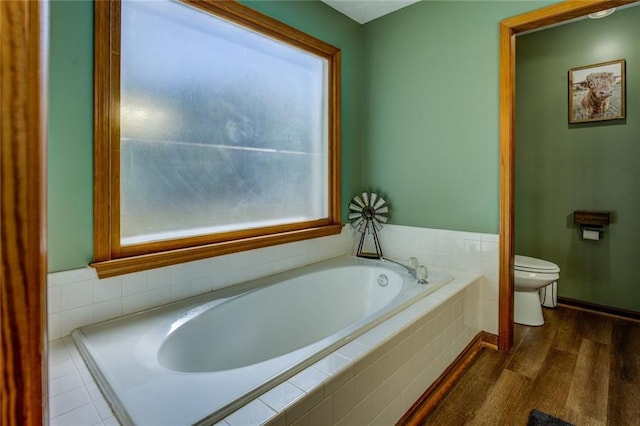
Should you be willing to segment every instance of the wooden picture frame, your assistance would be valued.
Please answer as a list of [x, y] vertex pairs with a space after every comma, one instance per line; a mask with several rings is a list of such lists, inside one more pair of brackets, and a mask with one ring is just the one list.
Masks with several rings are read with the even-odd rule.
[[569, 108], [568, 115], [570, 124], [597, 121], [625, 119], [626, 76], [625, 71], [626, 64], [624, 59], [611, 61], [573, 68], [568, 71]]

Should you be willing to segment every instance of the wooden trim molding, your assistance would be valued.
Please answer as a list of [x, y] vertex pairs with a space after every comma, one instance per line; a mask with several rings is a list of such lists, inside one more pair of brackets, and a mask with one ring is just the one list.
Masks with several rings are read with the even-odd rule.
[[573, 299], [564, 297], [558, 297], [558, 305], [570, 308], [596, 313], [603, 315], [639, 322], [640, 320], [640, 312], [622, 309]]
[[95, 2], [94, 9], [95, 24], [94, 125], [94, 261], [93, 266], [101, 278], [225, 254], [341, 233], [340, 136], [341, 132], [340, 111], [341, 100], [340, 79], [341, 53], [339, 49], [235, 1], [196, 0], [179, 0], [184, 4], [199, 9], [278, 40], [326, 60], [328, 64], [328, 156], [327, 160], [328, 192], [327, 197], [328, 209], [327, 216], [316, 220], [258, 228], [169, 239], [160, 241], [126, 244], [121, 243], [120, 178], [120, 101], [121, 2], [115, 0], [108, 2]]
[[519, 33], [560, 23], [601, 10], [633, 3], [638, 0], [569, 0], [503, 20], [500, 24], [500, 186], [500, 227], [499, 314], [499, 333], [498, 346], [500, 350], [509, 351], [513, 344], [513, 273], [514, 239], [514, 176], [515, 170], [514, 151], [515, 141], [514, 128], [515, 106], [515, 65], [516, 47], [515, 36]]
[[499, 338], [498, 347], [502, 350], [507, 351], [511, 348], [513, 340], [513, 291], [514, 213], [514, 178], [513, 174], [514, 156], [513, 137], [514, 115], [513, 107], [515, 98], [515, 42], [513, 30], [502, 22], [500, 28], [500, 138], [501, 142], [500, 159], [500, 210], [499, 297], [499, 315], [498, 334]]
[[46, 273], [46, 183], [45, 178], [46, 146], [46, 108], [48, 25], [48, 7], [47, 2], [21, 1], [0, 1], [0, 90], [1, 95], [0, 184], [0, 280], [0, 329], [1, 333], [0, 356], [0, 424], [8, 426], [48, 424], [47, 395]]
[[[112, 52], [109, 25], [111, 14], [115, 13], [110, 2], [95, 2], [94, 11], [94, 141], [107, 141], [110, 137], [110, 100], [111, 87], [110, 68]], [[110, 259], [110, 238], [111, 234], [110, 219], [110, 208], [104, 208], [109, 205], [110, 171], [109, 147], [107, 143], [94, 143], [93, 168], [94, 173], [93, 202], [93, 216], [94, 260], [98, 261]]]
[[96, 269], [99, 279], [171, 265], [178, 263], [198, 260], [214, 256], [233, 253], [245, 250], [267, 247], [272, 245], [298, 241], [309, 238], [316, 238], [340, 233], [343, 225], [337, 225], [317, 228], [313, 228], [247, 239], [231, 241], [167, 251], [117, 258], [108, 261], [96, 262], [90, 265]]
[[472, 364], [480, 353], [485, 349], [497, 350], [497, 345], [498, 337], [493, 334], [481, 331], [465, 348], [461, 354], [447, 368], [421, 396], [396, 424], [398, 426], [418, 426], [423, 424], [424, 420], [437, 406], [446, 396], [451, 389], [462, 375]]

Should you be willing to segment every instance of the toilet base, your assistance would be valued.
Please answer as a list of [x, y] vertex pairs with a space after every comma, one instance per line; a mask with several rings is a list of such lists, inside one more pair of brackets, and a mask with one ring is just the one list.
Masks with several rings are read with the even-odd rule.
[[540, 326], [544, 324], [544, 319], [541, 306], [539, 292], [537, 291], [514, 291], [514, 322], [519, 324], [533, 326]]

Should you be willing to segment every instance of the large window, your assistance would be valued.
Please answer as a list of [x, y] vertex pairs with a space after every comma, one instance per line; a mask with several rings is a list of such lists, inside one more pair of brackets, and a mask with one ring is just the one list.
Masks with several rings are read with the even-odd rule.
[[339, 232], [339, 50], [233, 1], [125, 1], [96, 2], [96, 114], [95, 151], [95, 263], [99, 276], [107, 276], [216, 255], [331, 234]]

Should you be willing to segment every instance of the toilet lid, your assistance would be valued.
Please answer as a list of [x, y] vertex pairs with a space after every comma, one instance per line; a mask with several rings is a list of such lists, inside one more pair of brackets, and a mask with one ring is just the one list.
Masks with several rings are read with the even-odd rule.
[[531, 257], [519, 255], [516, 255], [514, 261], [514, 269], [522, 271], [532, 272], [555, 273], [559, 272], [559, 267], [555, 264], [551, 262]]

